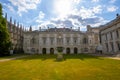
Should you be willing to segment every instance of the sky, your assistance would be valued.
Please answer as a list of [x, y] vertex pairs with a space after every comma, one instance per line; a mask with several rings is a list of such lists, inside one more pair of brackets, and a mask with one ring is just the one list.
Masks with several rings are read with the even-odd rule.
[[40, 26], [43, 29], [58, 27], [56, 28], [61, 28], [65, 27], [68, 28], [72, 27], [74, 29], [78, 29], [79, 26], [81, 31], [85, 31], [87, 25], [91, 25], [91, 27], [97, 27], [101, 25], [105, 24], [112, 20], [116, 18], [116, 14], [119, 13], [120, 15], [120, 0], [0, 0], [1, 5], [2, 3], [3, 9], [3, 15], [4, 17], [6, 12], [7, 14], [7, 20], [10, 21], [10, 17], [12, 17], [13, 24], [15, 19], [17, 23], [24, 25], [24, 28], [25, 26], [28, 30], [31, 25], [33, 30], [38, 30]]

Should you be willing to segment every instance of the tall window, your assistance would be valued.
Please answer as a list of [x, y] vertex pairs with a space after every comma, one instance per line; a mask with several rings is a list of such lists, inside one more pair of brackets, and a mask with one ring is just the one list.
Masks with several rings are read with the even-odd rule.
[[119, 37], [119, 30], [116, 30], [116, 35], [118, 39]]
[[106, 50], [108, 53], [108, 43], [106, 43]]
[[112, 32], [110, 32], [111, 39], [113, 39]]
[[120, 51], [120, 43], [118, 41], [117, 45], [118, 47], [118, 51]]
[[70, 37], [66, 37], [66, 41], [68, 45], [70, 42]]
[[112, 41], [111, 43], [111, 48], [114, 53], [114, 47]]
[[90, 43], [91, 45], [91, 41], [90, 39]]
[[83, 44], [88, 44], [88, 39], [87, 38], [83, 38]]
[[59, 45], [63, 43], [63, 38], [57, 38], [57, 44], [59, 44]]
[[77, 44], [77, 37], [74, 37], [74, 44]]
[[31, 40], [31, 43], [34, 44], [35, 44], [35, 40], [34, 36]]
[[46, 37], [43, 37], [43, 43], [45, 46], [46, 42]]
[[50, 37], [51, 46], [52, 44], [53, 46], [54, 38], [55, 37]]
[[106, 41], [107, 39], [107, 34], [105, 35], [106, 37]]

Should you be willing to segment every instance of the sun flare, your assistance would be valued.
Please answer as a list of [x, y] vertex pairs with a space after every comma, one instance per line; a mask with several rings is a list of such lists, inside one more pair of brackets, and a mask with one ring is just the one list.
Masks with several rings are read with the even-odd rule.
[[70, 14], [72, 10], [72, 4], [71, 0], [55, 0], [54, 3], [54, 9], [56, 14], [60, 17], [64, 17]]

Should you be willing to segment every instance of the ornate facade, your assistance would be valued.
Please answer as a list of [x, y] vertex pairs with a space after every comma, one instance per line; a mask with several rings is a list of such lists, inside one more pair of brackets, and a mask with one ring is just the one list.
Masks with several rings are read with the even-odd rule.
[[[64, 54], [83, 53], [94, 53], [99, 46], [99, 45], [102, 46], [103, 52], [106, 53], [120, 53], [120, 16], [118, 13], [116, 19], [113, 20], [106, 24], [99, 27], [93, 28], [89, 25], [87, 27], [87, 31], [85, 32], [80, 31], [80, 28], [77, 30], [72, 29], [72, 27], [70, 28], [49, 28], [44, 30], [40, 28], [40, 30], [32, 31], [32, 30], [31, 26], [29, 31], [25, 31], [22, 25], [18, 25], [20, 24], [18, 22], [17, 25], [15, 20], [13, 24], [12, 22], [12, 18], [11, 17], [9, 22], [8, 20], [7, 23], [7, 27], [9, 31], [11, 39], [12, 45], [12, 50], [13, 48], [14, 52], [18, 52], [16, 53], [23, 51], [26, 53], [33, 54], [55, 54], [57, 53], [56, 48], [58, 47], [62, 47], [64, 48], [63, 52]], [[7, 21], [7, 19], [7, 13], [5, 17]]]
[[103, 52], [106, 53], [120, 53], [120, 16], [118, 13], [116, 19], [113, 20], [106, 24], [102, 26], [101, 27], [100, 31], [101, 43], [103, 47]]
[[[13, 24], [12, 21], [12, 17], [10, 17], [10, 21], [7, 21], [7, 26], [10, 36], [11, 44], [12, 42], [12, 47], [11, 47], [14, 51], [14, 53], [23, 52], [23, 35], [24, 31], [22, 25], [18, 25], [20, 24], [18, 22], [17, 25], [15, 19]], [[7, 20], [7, 13], [5, 17], [6, 19]]]
[[70, 54], [87, 53], [94, 53], [97, 46], [98, 46], [99, 42], [99, 28], [91, 28], [88, 24], [87, 29], [87, 31], [85, 32], [80, 31], [79, 27], [78, 30], [75, 30], [71, 28], [49, 28], [45, 30], [42, 30], [40, 27], [40, 30], [36, 31], [32, 31], [30, 27], [30, 30], [24, 33], [24, 35], [23, 48], [25, 53], [34, 54], [55, 54], [57, 53], [56, 48], [57, 47], [62, 47], [64, 48], [63, 53], [66, 54]]

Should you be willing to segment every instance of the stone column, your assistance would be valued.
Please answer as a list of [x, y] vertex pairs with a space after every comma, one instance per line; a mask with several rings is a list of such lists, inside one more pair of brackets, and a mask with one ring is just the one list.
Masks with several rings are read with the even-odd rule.
[[30, 50], [26, 52], [29, 53], [31, 52], [30, 43], [30, 38], [28, 38], [27, 41], [28, 45], [27, 43], [27, 49]]
[[49, 47], [50, 43], [50, 38], [48, 33], [47, 35], [47, 39], [46, 37], [47, 41], [47, 44]]
[[81, 47], [78, 47], [78, 54], [82, 53], [81, 52]]
[[46, 54], [50, 54], [50, 48], [46, 48]]
[[54, 42], [56, 48], [57, 45], [57, 35], [55, 33], [55, 39]]
[[69, 45], [73, 45], [73, 34], [69, 35], [72, 36], [70, 38], [70, 42], [71, 44]]
[[39, 48], [39, 54], [42, 54], [42, 49], [41, 48], [42, 42], [42, 38], [40, 34], [39, 35], [39, 46], [38, 44]]
[[64, 34], [63, 37], [63, 44], [65, 47], [66, 43], [66, 34]]
[[80, 45], [80, 35], [78, 35], [77, 38], [78, 38], [77, 41], [77, 45]]
[[114, 52], [117, 52], [118, 49], [116, 43], [116, 39], [115, 41], [116, 38], [115, 37], [117, 36], [115, 30], [113, 33], [113, 40]]
[[42, 47], [39, 47], [39, 53], [37, 54], [42, 54]]
[[66, 54], [66, 47], [64, 47], [63, 54]]
[[57, 54], [57, 51], [55, 46], [54, 50], [54, 54]]
[[70, 53], [70, 54], [74, 54], [74, 48], [73, 47], [69, 49], [71, 50]]

